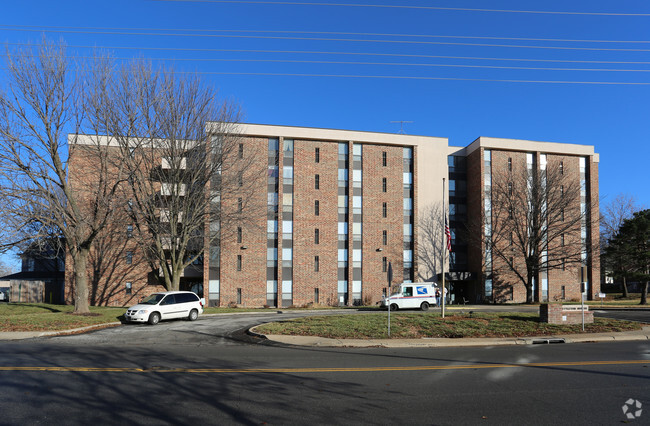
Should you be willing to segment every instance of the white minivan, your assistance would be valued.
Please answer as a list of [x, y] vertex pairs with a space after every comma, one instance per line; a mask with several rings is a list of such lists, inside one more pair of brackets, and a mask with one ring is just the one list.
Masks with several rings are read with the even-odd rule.
[[161, 320], [180, 318], [186, 318], [191, 321], [196, 320], [203, 311], [203, 302], [195, 293], [186, 291], [167, 291], [169, 292], [154, 293], [147, 297], [138, 304], [128, 308], [125, 314], [125, 318], [127, 322], [147, 322], [152, 325], [156, 324]]
[[385, 307], [389, 306], [391, 310], [414, 308], [415, 309], [427, 310], [431, 306], [436, 306], [438, 303], [438, 297], [436, 296], [438, 288], [431, 283], [401, 283], [397, 292], [393, 293], [389, 298], [383, 297], [381, 303], [381, 307]]

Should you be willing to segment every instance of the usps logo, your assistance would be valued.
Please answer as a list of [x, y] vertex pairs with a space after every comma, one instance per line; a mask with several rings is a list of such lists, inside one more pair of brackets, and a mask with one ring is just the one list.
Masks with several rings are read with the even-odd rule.
[[416, 287], [417, 294], [420, 295], [425, 295], [427, 294], [426, 287]]

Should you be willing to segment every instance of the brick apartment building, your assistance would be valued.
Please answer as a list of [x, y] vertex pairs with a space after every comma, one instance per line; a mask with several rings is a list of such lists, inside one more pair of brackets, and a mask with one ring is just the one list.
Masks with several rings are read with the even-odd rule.
[[[562, 161], [567, 171], [567, 179], [579, 179], [585, 190], [582, 203], [589, 206], [590, 219], [582, 223], [586, 254], [598, 244], [598, 170], [598, 157], [592, 146], [486, 138], [480, 138], [464, 148], [449, 146], [446, 138], [325, 129], [247, 124], [241, 124], [241, 152], [264, 152], [254, 166], [266, 176], [266, 181], [254, 188], [254, 198], [267, 206], [265, 215], [254, 218], [252, 226], [225, 233], [217, 245], [206, 247], [202, 265], [187, 271], [181, 282], [181, 288], [197, 291], [213, 306], [303, 306], [312, 303], [333, 305], [376, 304], [387, 291], [389, 267], [393, 273], [393, 283], [422, 280], [418, 267], [418, 214], [424, 206], [447, 203], [452, 237], [452, 251], [447, 269], [453, 299], [474, 302], [525, 302], [525, 287], [506, 276], [499, 277], [486, 259], [486, 249], [468, 241], [462, 233], [473, 219], [484, 220], [487, 179], [495, 176], [492, 170], [513, 162], [537, 165], [555, 160]], [[106, 243], [101, 249], [112, 255], [94, 256], [113, 272], [107, 277], [93, 279], [94, 271], [89, 267], [92, 303], [124, 306], [153, 291], [163, 290], [156, 280], [157, 271], [143, 261], [135, 246], [124, 239]], [[579, 297], [578, 268], [544, 273], [535, 289], [537, 300], [570, 299]], [[589, 272], [588, 297], [593, 298], [598, 291], [599, 264], [596, 256], [585, 255], [583, 261]], [[84, 151], [73, 145], [70, 155], [70, 180], [83, 162], [75, 160], [75, 153]], [[70, 292], [73, 279], [68, 267], [65, 288]], [[449, 182], [443, 194], [443, 178]]]

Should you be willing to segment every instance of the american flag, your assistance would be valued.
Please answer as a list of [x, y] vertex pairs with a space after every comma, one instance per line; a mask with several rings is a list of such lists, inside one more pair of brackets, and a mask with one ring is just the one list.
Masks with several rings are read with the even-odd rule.
[[447, 222], [447, 218], [445, 216], [445, 227], [444, 231], [446, 236], [446, 247], [449, 252], [453, 251], [452, 250], [451, 243], [451, 236], [449, 227]]

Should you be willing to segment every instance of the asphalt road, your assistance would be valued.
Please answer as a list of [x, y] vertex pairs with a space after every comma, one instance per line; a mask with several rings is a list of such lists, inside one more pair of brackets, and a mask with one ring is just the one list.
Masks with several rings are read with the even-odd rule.
[[80, 335], [1, 343], [0, 348], [0, 424], [180, 424], [199, 423], [222, 424], [526, 424], [612, 424], [627, 420], [621, 408], [628, 399], [638, 400], [645, 408], [636, 422], [645, 425], [650, 417], [650, 343], [632, 342], [467, 348], [308, 348], [284, 346], [245, 336], [241, 330], [254, 324], [295, 314], [209, 316], [192, 323], [185, 321], [163, 322], [157, 326], [131, 325]]

